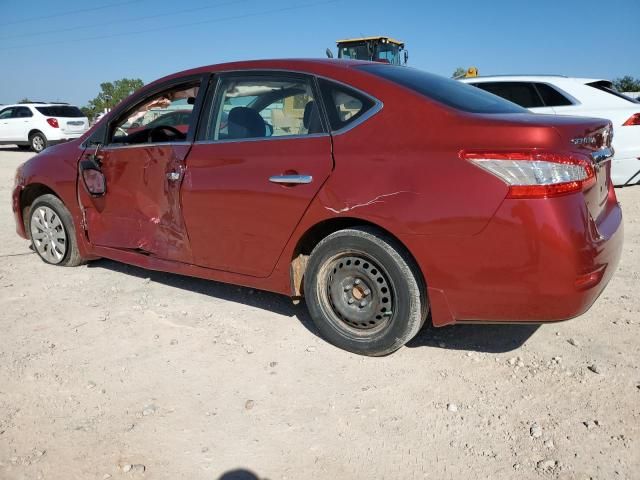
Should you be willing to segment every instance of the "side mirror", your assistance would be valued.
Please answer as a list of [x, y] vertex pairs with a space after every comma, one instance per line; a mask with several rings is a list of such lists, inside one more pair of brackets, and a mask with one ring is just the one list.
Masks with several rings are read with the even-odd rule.
[[333, 57], [334, 59], [332, 51], [328, 48], [326, 50], [326, 55], [327, 57], [332, 59]]
[[97, 197], [103, 196], [106, 192], [106, 180], [96, 160], [92, 159], [87, 159], [80, 162], [80, 171], [86, 191], [92, 196]]
[[407, 50], [405, 50], [404, 53], [404, 64], [406, 65], [408, 62], [409, 55]]

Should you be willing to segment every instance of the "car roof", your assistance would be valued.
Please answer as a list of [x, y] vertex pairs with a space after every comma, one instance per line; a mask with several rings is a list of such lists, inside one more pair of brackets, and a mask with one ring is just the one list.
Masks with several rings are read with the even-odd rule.
[[36, 107], [57, 106], [75, 106], [68, 103], [60, 102], [25, 102], [27, 103], [12, 104], [4, 105], [0, 105], [1, 108], [10, 107], [25, 107], [32, 106]]
[[371, 64], [378, 65], [381, 63], [360, 60], [309, 58], [285, 58], [281, 59], [271, 59], [240, 61], [207, 65], [181, 71], [156, 80], [144, 87], [183, 76], [202, 74], [213, 72], [238, 71], [247, 70], [282, 70], [296, 72], [296, 71], [313, 73], [319, 70], [333, 69], [340, 70], [352, 68], [358, 66]]

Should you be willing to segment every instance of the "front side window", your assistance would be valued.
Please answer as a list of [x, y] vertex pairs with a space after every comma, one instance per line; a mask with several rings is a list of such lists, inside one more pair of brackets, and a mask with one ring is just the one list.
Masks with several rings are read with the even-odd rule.
[[191, 120], [193, 109], [199, 90], [200, 81], [173, 87], [156, 94], [134, 107], [119, 118], [113, 126], [111, 143], [120, 144], [137, 144], [185, 141], [191, 127]]
[[408, 67], [387, 65], [364, 65], [357, 68], [416, 92], [430, 99], [459, 110], [475, 113], [526, 113], [526, 111], [517, 105], [461, 82]]
[[214, 118], [208, 136], [209, 140], [236, 140], [254, 138], [280, 137], [323, 133], [323, 128], [318, 107], [315, 100], [311, 84], [308, 79], [265, 76], [234, 76], [222, 79], [217, 89], [218, 93], [214, 106]]
[[376, 104], [372, 99], [345, 86], [323, 79], [319, 79], [319, 83], [328, 117], [331, 128], [334, 131], [339, 130], [353, 122], [359, 118], [367, 111]]
[[4, 119], [13, 118], [15, 109], [13, 108], [7, 108], [1, 111], [0, 112], [0, 119]]

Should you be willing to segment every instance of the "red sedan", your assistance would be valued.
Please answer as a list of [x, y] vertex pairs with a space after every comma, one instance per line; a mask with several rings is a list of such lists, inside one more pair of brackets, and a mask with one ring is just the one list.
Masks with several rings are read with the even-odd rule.
[[[333, 344], [359, 354], [382, 355], [395, 351], [418, 333], [428, 316], [435, 327], [461, 322], [542, 322], [569, 319], [586, 311], [607, 285], [619, 261], [623, 235], [621, 211], [610, 179], [611, 125], [607, 120], [537, 115], [472, 86], [413, 69], [376, 63], [336, 60], [279, 60], [232, 63], [193, 69], [155, 81], [121, 103], [81, 139], [49, 148], [19, 167], [12, 199], [19, 235], [29, 239], [44, 262], [71, 267], [100, 256], [147, 268], [248, 286], [304, 299], [320, 333]], [[128, 134], [122, 127], [129, 118], [139, 116], [160, 101], [192, 110], [185, 132], [163, 123]]]

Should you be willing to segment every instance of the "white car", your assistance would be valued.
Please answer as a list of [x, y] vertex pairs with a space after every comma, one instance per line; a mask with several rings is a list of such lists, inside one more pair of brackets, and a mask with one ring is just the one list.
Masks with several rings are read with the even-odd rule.
[[47, 146], [80, 137], [89, 127], [88, 119], [79, 108], [68, 104], [58, 103], [24, 103], [26, 104], [6, 105], [0, 107], [0, 145], [7, 144], [15, 144], [22, 149], [31, 149], [37, 153], [43, 151]]
[[462, 81], [504, 98], [537, 113], [607, 118], [612, 122], [614, 127], [613, 145], [615, 153], [612, 163], [612, 182], [617, 186], [640, 184], [640, 102], [616, 91], [609, 80], [578, 78], [548, 75], [530, 76], [513, 76], [489, 76], [462, 79]]

